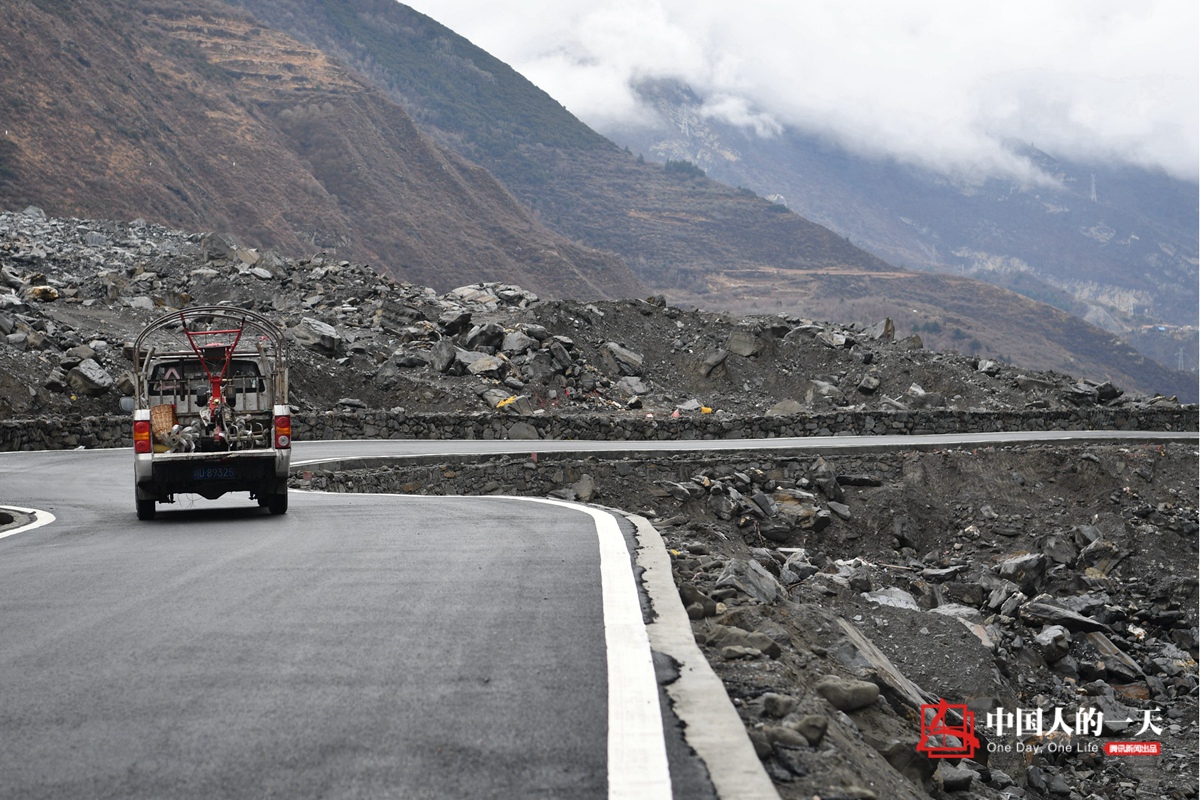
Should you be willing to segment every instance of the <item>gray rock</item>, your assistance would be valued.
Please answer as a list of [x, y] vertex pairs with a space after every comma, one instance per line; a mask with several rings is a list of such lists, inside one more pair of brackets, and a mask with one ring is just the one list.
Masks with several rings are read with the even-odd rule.
[[823, 402], [835, 405], [843, 405], [847, 403], [844, 393], [836, 386], [828, 382], [814, 379], [809, 381], [806, 393], [806, 402], [811, 405], [816, 402]]
[[894, 340], [895, 332], [895, 327], [893, 322], [890, 318], [886, 318], [868, 328], [864, 332], [864, 336], [869, 339], [879, 341], [890, 341]]
[[1064, 627], [1060, 625], [1047, 625], [1040, 633], [1035, 636], [1034, 640], [1041, 650], [1043, 657], [1047, 663], [1054, 663], [1068, 655], [1072, 641], [1071, 633]]
[[1107, 636], [1099, 632], [1091, 632], [1086, 635], [1087, 644], [1094, 648], [1103, 660], [1107, 675], [1111, 680], [1122, 683], [1130, 683], [1145, 679], [1144, 672], [1137, 662], [1117, 647]]
[[805, 410], [805, 406], [797, 400], [789, 399], [778, 402], [765, 412], [766, 417], [793, 415], [801, 413]]
[[438, 325], [447, 336], [454, 336], [468, 329], [471, 323], [472, 317], [471, 312], [460, 309], [452, 309], [443, 313], [438, 319]]
[[765, 342], [752, 331], [740, 328], [736, 328], [730, 332], [726, 347], [728, 351], [740, 356], [747, 357], [758, 355], [763, 350]]
[[484, 355], [480, 358], [474, 359], [467, 365], [467, 372], [473, 375], [503, 379], [508, 369], [508, 362], [504, 359], [497, 356]]
[[520, 331], [514, 331], [506, 334], [501, 347], [502, 351], [509, 356], [520, 355], [530, 351], [537, 350], [540, 346], [539, 342], [525, 333]]
[[516, 422], [507, 428], [507, 438], [511, 440], [540, 440], [541, 436], [537, 429], [532, 425], [525, 422]]
[[851, 511], [847, 505], [834, 501], [827, 501], [828, 509], [840, 518], [844, 520], [849, 520], [851, 517]]
[[793, 697], [772, 692], [768, 692], [762, 695], [763, 711], [766, 716], [776, 719], [781, 719], [791, 713], [798, 706], [798, 701]]
[[866, 681], [844, 678], [834, 675], [825, 675], [813, 688], [840, 711], [852, 711], [866, 707], [874, 703], [880, 695], [880, 689], [876, 684]]
[[1015, 379], [1015, 383], [1017, 387], [1026, 392], [1033, 391], [1047, 391], [1055, 388], [1055, 384], [1044, 380], [1024, 375], [1018, 375]]
[[804, 736], [810, 746], [815, 747], [819, 745], [825, 736], [828, 726], [828, 720], [822, 715], [810, 714], [799, 719], [793, 726], [795, 730]]
[[556, 341], [551, 341], [548, 349], [555, 364], [559, 369], [564, 370], [568, 368], [572, 365], [573, 361], [567, 349], [562, 342]]
[[92, 396], [104, 395], [114, 384], [114, 378], [93, 359], [86, 359], [67, 373], [67, 383], [75, 392]]
[[618, 376], [642, 376], [644, 357], [614, 342], [608, 342], [600, 350], [601, 359], [610, 375]]
[[628, 397], [647, 394], [650, 392], [650, 388], [641, 378], [633, 376], [624, 376], [616, 384], [617, 390]]
[[1040, 588], [1046, 567], [1046, 559], [1041, 553], [1031, 553], [1007, 559], [996, 566], [996, 574], [1000, 577], [1016, 584], [1024, 591], [1031, 593], [1035, 592]]
[[764, 604], [774, 603], [779, 596], [785, 594], [785, 590], [775, 577], [760, 565], [757, 561], [734, 558], [728, 562], [716, 583], [716, 587], [733, 587]]
[[965, 767], [952, 766], [943, 760], [936, 769], [934, 780], [941, 784], [943, 791], [952, 792], [965, 791], [969, 790], [976, 774], [970, 769]]
[[765, 726], [763, 730], [768, 740], [773, 746], [796, 749], [803, 748], [807, 749], [810, 745], [808, 739], [799, 732], [785, 726]]
[[497, 323], [487, 323], [483, 325], [476, 325], [466, 334], [463, 340], [463, 346], [470, 350], [486, 347], [496, 350], [502, 347], [506, 335], [503, 328]]
[[870, 395], [877, 391], [881, 383], [877, 376], [869, 374], [864, 376], [856, 387], [857, 391], [863, 394]]
[[595, 496], [597, 487], [595, 481], [591, 475], [585, 473], [572, 486], [579, 500], [586, 503], [591, 501]]
[[1074, 632], [1106, 632], [1111, 631], [1106, 624], [1061, 607], [1048, 595], [1042, 594], [1020, 606], [1019, 616], [1028, 623], [1044, 625], [1060, 625]]
[[932, 777], [935, 771], [936, 765], [934, 761], [917, 750], [918, 739], [914, 737], [906, 739], [891, 739], [878, 748], [879, 752], [890, 765], [900, 773], [916, 784], [920, 784]]
[[780, 646], [766, 634], [756, 631], [747, 631], [737, 627], [715, 624], [708, 627], [708, 632], [705, 642], [710, 646], [718, 648], [733, 647], [752, 649], [759, 653], [765, 654], [772, 658], [778, 658], [782, 653]]
[[303, 317], [300, 324], [289, 330], [293, 339], [302, 346], [313, 351], [329, 357], [336, 357], [343, 348], [343, 339], [333, 326], [316, 319], [308, 317]]
[[705, 377], [711, 377], [718, 373], [723, 372], [719, 369], [723, 366], [729, 354], [729, 350], [721, 350], [707, 356], [702, 363], [700, 369], [701, 375]]
[[458, 349], [449, 338], [444, 338], [435, 345], [430, 353], [430, 364], [438, 373], [447, 373], [455, 362]]
[[877, 604], [891, 607], [915, 610], [921, 610], [912, 594], [896, 587], [887, 587], [879, 590], [863, 593], [862, 596], [866, 599]]

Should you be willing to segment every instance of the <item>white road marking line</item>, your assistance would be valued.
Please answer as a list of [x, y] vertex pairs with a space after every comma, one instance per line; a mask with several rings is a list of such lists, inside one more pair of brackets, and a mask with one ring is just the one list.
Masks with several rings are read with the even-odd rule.
[[547, 498], [512, 498], [561, 506], [592, 515], [599, 539], [602, 589], [608, 672], [608, 780], [610, 800], [670, 800], [672, 792], [663, 728], [657, 681], [628, 549], [616, 519], [611, 514], [581, 505]]
[[0, 539], [20, 533], [38, 528], [51, 523], [55, 521], [55, 516], [43, 510], [4, 505], [0, 509], [8, 509], [22, 513], [31, 514], [35, 515], [34, 521], [8, 531], [0, 532]]

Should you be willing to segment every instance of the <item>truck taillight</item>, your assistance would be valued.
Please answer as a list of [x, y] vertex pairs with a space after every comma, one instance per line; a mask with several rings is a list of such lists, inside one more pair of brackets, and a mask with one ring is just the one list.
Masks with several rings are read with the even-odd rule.
[[292, 439], [291, 434], [291, 420], [290, 416], [280, 415], [275, 417], [274, 421], [275, 437], [275, 447], [278, 449], [286, 449], [290, 448]]
[[136, 420], [133, 425], [133, 436], [135, 453], [140, 454], [147, 454], [152, 452], [151, 431], [151, 424], [149, 420]]

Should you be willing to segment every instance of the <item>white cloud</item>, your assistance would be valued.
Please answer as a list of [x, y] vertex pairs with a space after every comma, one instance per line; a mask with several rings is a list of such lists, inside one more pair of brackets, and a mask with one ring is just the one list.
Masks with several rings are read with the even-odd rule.
[[1178, 177], [1195, 179], [1200, 148], [1200, 11], [1194, 0], [1149, 0], [1135, 4], [1119, 0], [1013, 0], [985, 5], [954, 0], [830, 0], [803, 2], [700, 0], [416, 0], [409, 3], [507, 62], [600, 132], [643, 117], [630, 85], [648, 77], [681, 77], [706, 98], [705, 112], [770, 136], [783, 124], [826, 134], [859, 151], [889, 155], [949, 170], [1020, 172], [1025, 169], [1002, 145], [1008, 139], [1024, 140], [1063, 157], [1096, 157], [1162, 167]]

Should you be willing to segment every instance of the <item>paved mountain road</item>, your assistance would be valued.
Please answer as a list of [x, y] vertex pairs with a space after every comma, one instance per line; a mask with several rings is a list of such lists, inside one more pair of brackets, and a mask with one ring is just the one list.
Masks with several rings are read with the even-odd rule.
[[[293, 493], [289, 514], [273, 518], [241, 496], [166, 505], [152, 523], [134, 519], [129, 450], [0, 453], [0, 502], [53, 513], [54, 521], [32, 529], [0, 531], [0, 798], [230, 797], [576, 798], [669, 796], [660, 730], [647, 723], [645, 681], [653, 683], [627, 551], [607, 515], [532, 500]], [[704, 442], [305, 442], [297, 445], [293, 464], [344, 458], [561, 451], [799, 448], [924, 447], [1001, 443], [1001, 436], [849, 438]], [[679, 766], [680, 746], [668, 744], [675, 797], [712, 795], [694, 766]], [[1193, 434], [1121, 434], [1128, 440], [1196, 439]], [[1062, 442], [1065, 433], [1033, 437]]]
[[[574, 508], [517, 499], [294, 494], [291, 513], [274, 518], [239, 496], [166, 507], [154, 522], [140, 523], [133, 517], [129, 450], [5, 454], [0, 457], [0, 481], [6, 501], [51, 512], [56, 521], [0, 540], [0, 797], [391, 797], [420, 798], [607, 797], [612, 783], [627, 785], [623, 796], [638, 797], [639, 765], [616, 747], [624, 772], [609, 777], [610, 693], [607, 676], [613, 665], [601, 579], [601, 544], [593, 517]], [[642, 623], [627, 553], [618, 535], [635, 623]], [[658, 714], [649, 651], [644, 646], [654, 714]], [[639, 730], [623, 730], [638, 745]]]

